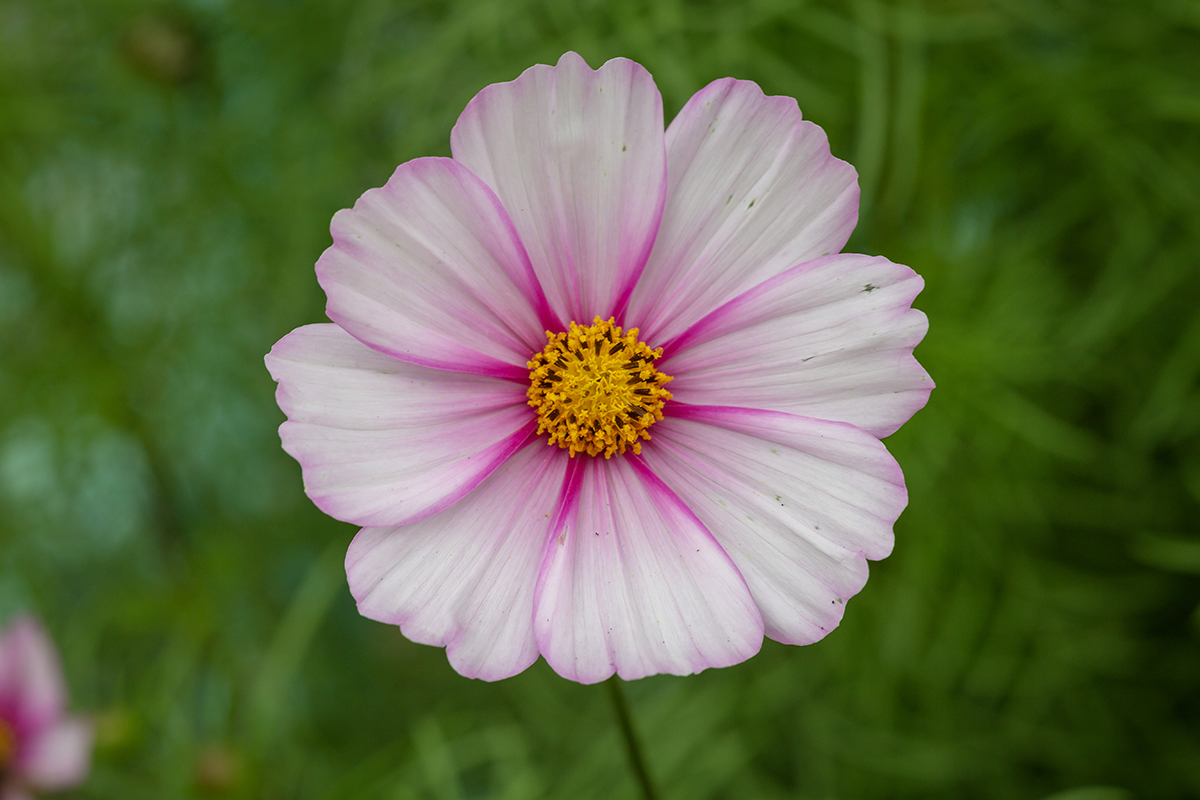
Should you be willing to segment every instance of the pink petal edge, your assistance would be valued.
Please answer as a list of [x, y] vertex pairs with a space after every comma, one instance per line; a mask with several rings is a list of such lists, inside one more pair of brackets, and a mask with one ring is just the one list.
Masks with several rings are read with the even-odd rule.
[[697, 518], [635, 455], [619, 459], [573, 458], [559, 509], [555, 512], [535, 592], [535, 632], [539, 648], [551, 667], [563, 677], [584, 683], [599, 682], [615, 672], [626, 681], [658, 673], [684, 675], [741, 662], [760, 650], [763, 632], [762, 619], [737, 568]]
[[653, 428], [652, 440], [642, 447], [644, 461], [687, 503], [740, 569], [763, 616], [768, 637], [790, 644], [809, 644], [825, 636], [841, 620], [845, 601], [860, 590], [868, 577], [866, 560], [887, 557], [893, 546], [892, 525], [908, 502], [900, 467], [877, 439], [854, 426], [755, 409], [690, 406], [671, 402], [669, 416]]
[[334, 324], [303, 326], [281, 339], [266, 358], [267, 367], [278, 384], [277, 402], [289, 419], [279, 428], [284, 449], [302, 465], [307, 495], [328, 515], [359, 525], [382, 526], [409, 524], [450, 506], [469, 493], [522, 445], [536, 427], [536, 416], [526, 404], [524, 388], [509, 382], [470, 374], [437, 371], [401, 361], [372, 350]]
[[538, 648], [533, 631], [533, 597], [547, 525], [559, 496], [568, 461], [565, 452], [535, 440], [515, 454], [476, 489], [470, 502], [456, 504], [440, 513], [403, 528], [364, 528], [355, 538], [347, 554], [346, 569], [351, 591], [363, 616], [399, 626], [405, 636], [416, 642], [445, 647], [452, 667], [465, 677], [499, 680], [525, 670], [537, 658]]
[[516, 230], [492, 190], [458, 162], [443, 158], [420, 158], [400, 165], [384, 187], [365, 192], [352, 209], [337, 212], [330, 227], [335, 243], [324, 252], [316, 264], [318, 280], [328, 297], [327, 312], [330, 319], [368, 346], [402, 361], [438, 369], [476, 373], [521, 382], [526, 380], [528, 355], [544, 346], [544, 329], [561, 324], [550, 310]]
[[480, 91], [461, 114], [450, 138], [453, 155], [496, 192], [519, 234], [553, 309], [563, 320], [590, 323], [594, 316], [619, 315], [641, 274], [658, 230], [665, 198], [666, 168], [661, 97], [648, 71], [628, 59], [614, 59], [593, 71], [577, 53], [567, 52], [554, 67], [539, 65], [529, 68], [513, 81], [491, 85]]
[[913, 270], [880, 257], [840, 254], [802, 263], [730, 300], [663, 345], [666, 352], [657, 367], [675, 378], [669, 386], [677, 401], [697, 405], [719, 405], [760, 408], [853, 424], [881, 438], [890, 435], [926, 403], [934, 384], [912, 353], [929, 328], [925, 315], [910, 305], [925, 284]]
[[57, 650], [39, 621], [28, 615], [19, 615], [11, 621], [0, 640], [0, 706], [11, 709], [14, 718], [8, 721], [15, 727], [18, 738], [35, 737], [45, 728], [54, 724], [64, 714], [67, 694]]
[[714, 81], [691, 98], [666, 131], [668, 174], [667, 199], [655, 246], [629, 304], [626, 324], [640, 327], [645, 338], [656, 341], [673, 338], [701, 317], [736, 295], [798, 263], [841, 250], [856, 224], [859, 193], [855, 168], [831, 155], [826, 135], [818, 126], [803, 120], [794, 98], [767, 97], [755, 83], [728, 78]]

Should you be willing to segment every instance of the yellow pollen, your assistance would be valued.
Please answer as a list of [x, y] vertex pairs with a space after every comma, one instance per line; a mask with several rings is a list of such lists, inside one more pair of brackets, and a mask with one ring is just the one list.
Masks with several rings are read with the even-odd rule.
[[536, 409], [539, 417], [538, 433], [549, 433], [549, 443], [569, 450], [570, 457], [580, 453], [608, 458], [629, 448], [640, 454], [640, 440], [649, 440], [648, 427], [663, 418], [663, 403], [673, 395], [661, 387], [672, 377], [657, 371], [651, 363], [662, 355], [662, 348], [652, 349], [638, 341], [636, 327], [624, 333], [612, 317], [606, 321], [597, 316], [590, 326], [581, 326], [572, 321], [569, 332], [546, 332], [548, 344], [527, 363], [530, 371], [529, 405]]
[[10, 765], [16, 755], [17, 745], [16, 736], [15, 732], [8, 722], [0, 717], [0, 773]]

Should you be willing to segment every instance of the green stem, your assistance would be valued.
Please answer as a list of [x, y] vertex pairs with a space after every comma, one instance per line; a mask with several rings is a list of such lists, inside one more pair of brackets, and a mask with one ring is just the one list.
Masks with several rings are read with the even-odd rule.
[[637, 736], [634, 730], [627, 701], [619, 678], [615, 674], [606, 681], [622, 735], [624, 739], [631, 768], [641, 789], [643, 800], [657, 800], [658, 796], [648, 771]]

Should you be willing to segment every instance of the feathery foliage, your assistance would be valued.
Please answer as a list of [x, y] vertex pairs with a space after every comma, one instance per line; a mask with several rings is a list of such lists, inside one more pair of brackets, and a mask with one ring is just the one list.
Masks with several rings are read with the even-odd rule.
[[1200, 6], [1190, 0], [321, 0], [0, 0], [0, 619], [22, 607], [38, 612], [61, 644], [76, 706], [93, 712], [100, 732], [95, 771], [73, 798], [501, 799], [633, 797], [635, 792], [604, 690], [561, 681], [543, 664], [498, 685], [456, 676], [442, 654], [356, 615], [340, 566], [354, 529], [323, 517], [303, 496], [298, 468], [277, 446], [278, 413], [261, 356], [290, 328], [324, 319], [312, 264], [329, 241], [328, 218], [411, 157], [446, 154], [453, 120], [476, 90], [574, 48], [594, 66], [619, 54], [640, 61], [656, 76], [670, 116], [706, 81], [732, 74], [794, 98], [861, 174], [864, 213], [849, 251], [884, 254], [923, 273], [930, 333], [916, 353], [939, 384], [928, 407], [887, 443], [904, 467], [911, 495], [892, 557], [878, 564], [837, 631], [811, 648], [768, 646], [748, 663], [686, 679], [656, 677], [626, 687], [652, 772], [668, 798], [1164, 798], [1200, 796], [1200, 192]]

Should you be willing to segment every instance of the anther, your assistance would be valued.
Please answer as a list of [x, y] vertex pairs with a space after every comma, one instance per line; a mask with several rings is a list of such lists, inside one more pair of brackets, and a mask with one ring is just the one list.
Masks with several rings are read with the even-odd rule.
[[662, 387], [672, 378], [655, 370], [652, 364], [663, 353], [638, 341], [636, 328], [625, 332], [612, 318], [606, 321], [597, 317], [589, 327], [571, 323], [569, 331], [558, 333], [547, 332], [547, 345], [528, 362], [530, 373], [529, 404], [536, 409], [539, 417], [538, 433], [547, 433], [549, 443], [568, 450], [571, 456], [581, 453], [610, 457], [630, 449], [640, 453], [640, 441], [650, 439], [648, 428], [663, 417], [663, 405], [672, 395]]

